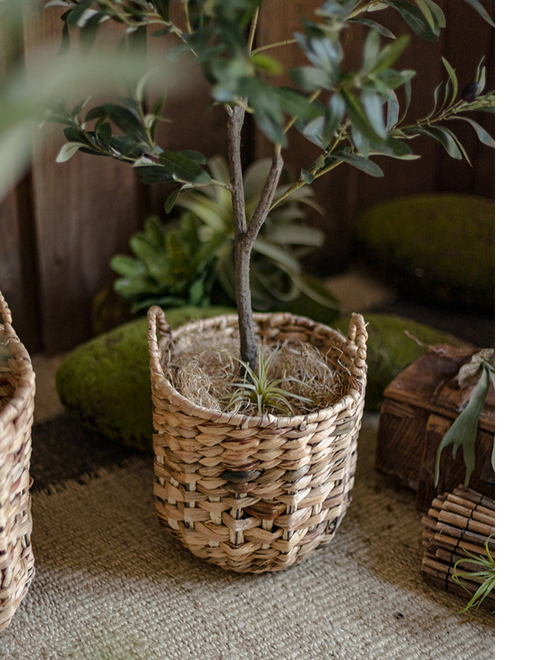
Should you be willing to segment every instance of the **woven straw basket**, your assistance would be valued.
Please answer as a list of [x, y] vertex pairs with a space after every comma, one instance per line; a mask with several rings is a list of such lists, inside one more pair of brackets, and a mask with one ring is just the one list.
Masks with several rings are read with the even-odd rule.
[[[291, 417], [270, 415], [252, 416], [209, 410], [194, 404], [177, 392], [164, 375], [163, 365], [170, 339], [176, 341], [189, 332], [203, 336], [238, 336], [238, 316], [225, 316], [188, 323], [172, 333], [160, 308], [152, 307], [148, 312], [149, 329], [148, 333], [154, 420], [155, 481], [154, 490], [159, 521], [196, 556], [232, 571], [258, 573], [281, 570], [307, 558], [317, 549], [329, 543], [342, 519], [351, 499], [356, 459], [357, 439], [361, 423], [366, 383], [366, 327], [363, 317], [353, 314], [347, 339], [335, 330], [306, 318], [284, 313], [253, 315], [257, 339], [275, 343], [298, 338], [336, 357], [346, 380], [346, 394], [333, 405], [310, 414]], [[161, 338], [157, 344], [157, 327]]]
[[4, 322], [0, 326], [0, 631], [7, 626], [28, 589], [34, 573], [34, 558], [30, 541], [32, 526], [29, 489], [31, 484], [29, 474], [31, 447], [31, 429], [34, 410], [35, 376], [28, 353], [11, 326], [11, 314], [3, 297], [0, 292], [0, 313]]

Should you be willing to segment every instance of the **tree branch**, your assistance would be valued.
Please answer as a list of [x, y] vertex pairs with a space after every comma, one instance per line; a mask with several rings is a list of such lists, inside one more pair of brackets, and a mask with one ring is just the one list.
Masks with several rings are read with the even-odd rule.
[[233, 207], [235, 235], [242, 233], [246, 233], [247, 227], [241, 155], [241, 134], [245, 116], [245, 110], [244, 105], [227, 106], [226, 109], [228, 116], [228, 155], [230, 174], [230, 185]]
[[259, 201], [249, 224], [247, 224], [241, 154], [241, 136], [245, 115], [246, 99], [244, 103], [226, 107], [228, 115], [228, 152], [230, 175], [230, 187], [232, 199], [234, 222], [235, 291], [235, 298], [239, 320], [240, 352], [241, 360], [254, 370], [256, 365], [257, 351], [255, 339], [250, 282], [250, 265], [253, 246], [258, 233], [266, 218], [273, 200], [283, 165], [280, 145], [278, 145]]
[[254, 49], [251, 53], [253, 55], [267, 50], [284, 46], [296, 43], [296, 39], [289, 39], [265, 45]]
[[260, 8], [258, 7], [255, 11], [250, 29], [249, 37], [248, 42], [248, 49], [252, 54], [252, 48], [257, 28], [259, 16]]
[[[241, 154], [241, 136], [244, 120], [246, 103], [226, 107], [228, 115], [228, 154], [230, 174], [230, 186], [233, 210], [234, 234], [235, 282], [235, 298], [239, 321], [240, 353], [241, 361], [254, 370], [256, 365], [257, 353], [255, 338], [250, 285], [250, 262], [253, 242], [249, 238], [246, 215]], [[246, 378], [246, 370], [241, 374]]]
[[271, 206], [277, 187], [284, 163], [281, 153], [281, 146], [277, 145], [275, 154], [272, 160], [271, 167], [259, 200], [258, 204], [250, 221], [247, 232], [247, 239], [250, 243], [254, 242], [266, 218]]

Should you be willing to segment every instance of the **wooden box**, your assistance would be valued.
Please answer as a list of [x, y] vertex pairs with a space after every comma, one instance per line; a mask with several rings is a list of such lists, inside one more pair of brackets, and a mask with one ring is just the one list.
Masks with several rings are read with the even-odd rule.
[[[439, 486], [434, 488], [434, 477], [436, 453], [443, 437], [467, 402], [474, 386], [461, 389], [456, 378], [459, 370], [479, 349], [460, 349], [439, 345], [429, 348], [427, 353], [411, 364], [394, 379], [384, 391], [384, 401], [381, 410], [376, 457], [376, 466], [379, 471], [397, 477], [399, 481], [417, 492], [417, 508], [426, 512], [435, 496], [452, 490], [464, 482], [465, 472], [461, 448], [455, 460], [452, 456], [452, 446], [447, 447], [442, 454]], [[495, 404], [494, 389], [492, 383], [478, 425], [475, 466], [469, 486], [477, 491], [494, 499], [495, 495], [495, 476], [491, 461], [494, 440], [495, 420]]]

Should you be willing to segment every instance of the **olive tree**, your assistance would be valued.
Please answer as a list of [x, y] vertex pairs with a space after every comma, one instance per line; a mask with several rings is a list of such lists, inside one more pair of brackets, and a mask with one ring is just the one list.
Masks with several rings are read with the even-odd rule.
[[[409, 42], [409, 36], [396, 37], [381, 22], [387, 13], [398, 12], [410, 30], [426, 40], [437, 40], [446, 21], [442, 10], [434, 0], [327, 0], [318, 4], [314, 20], [302, 19], [302, 29], [281, 42], [257, 45], [255, 36], [264, 0], [53, 0], [49, 5], [64, 6], [62, 51], [69, 50], [71, 34], [79, 29], [82, 43], [89, 48], [102, 25], [110, 20], [125, 26], [125, 39], [134, 39], [147, 33], [153, 38], [168, 38], [176, 42], [168, 52], [168, 64], [183, 58], [197, 65], [210, 86], [212, 101], [223, 105], [227, 114], [227, 146], [231, 183], [214, 180], [204, 167], [207, 158], [193, 150], [173, 152], [160, 147], [155, 136], [158, 123], [163, 120], [163, 99], [148, 107], [145, 95], [146, 80], [142, 80], [132, 94], [92, 108], [82, 118], [83, 104], [69, 110], [62, 106], [48, 117], [65, 125], [66, 142], [57, 159], [68, 160], [76, 151], [115, 158], [134, 167], [144, 183], [168, 183], [175, 186], [164, 207], [169, 213], [182, 191], [209, 186], [227, 187], [232, 197], [234, 228], [235, 297], [238, 311], [242, 361], [254, 369], [257, 352], [254, 335], [249, 275], [252, 246], [269, 212], [295, 191], [346, 163], [373, 177], [384, 176], [378, 160], [383, 156], [407, 160], [414, 159], [413, 140], [419, 137], [438, 141], [452, 158], [469, 158], [448, 123], [457, 120], [469, 122], [481, 142], [493, 147], [493, 139], [469, 114], [477, 111], [494, 112], [494, 91], [485, 91], [486, 69], [480, 62], [475, 79], [460, 89], [454, 68], [443, 58], [448, 78], [435, 88], [433, 110], [426, 116], [405, 121], [411, 98], [413, 71], [393, 68]], [[241, 153], [243, 125], [248, 115], [273, 146], [272, 160], [258, 204], [250, 215], [245, 210]], [[275, 197], [291, 130], [297, 130], [320, 149], [313, 163], [304, 163], [298, 179]], [[305, 55], [310, 64], [289, 69], [293, 86], [278, 86], [274, 81], [283, 70], [276, 53], [294, 43]], [[364, 42], [362, 59], [352, 71], [343, 68], [342, 32], [351, 29], [357, 30]], [[493, 23], [479, 0], [464, 0], [488, 22]]]

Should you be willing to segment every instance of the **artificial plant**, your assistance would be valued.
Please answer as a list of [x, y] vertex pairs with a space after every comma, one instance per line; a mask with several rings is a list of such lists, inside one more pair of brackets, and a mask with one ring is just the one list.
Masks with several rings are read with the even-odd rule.
[[[143, 230], [130, 237], [130, 247], [135, 256], [115, 255], [110, 262], [111, 268], [120, 276], [114, 283], [114, 290], [132, 305], [132, 313], [146, 311], [152, 304], [165, 308], [189, 305], [202, 307], [217, 303], [235, 300], [235, 287], [233, 250], [234, 232], [233, 212], [230, 192], [218, 186], [208, 186], [179, 195], [176, 209], [185, 209], [180, 217], [163, 224], [156, 216], [147, 218]], [[323, 213], [323, 209], [315, 202], [313, 188], [304, 186], [285, 199], [267, 218], [254, 245], [250, 266], [251, 293], [253, 309], [257, 311], [296, 310], [321, 322], [332, 322], [339, 314], [339, 303], [317, 278], [303, 273], [300, 261], [323, 243], [324, 235], [321, 230], [303, 224], [307, 205]], [[243, 179], [247, 219], [251, 216], [257, 204], [271, 159], [258, 159], [245, 170]], [[229, 169], [224, 157], [218, 156], [208, 160], [209, 173], [217, 180], [230, 185]], [[288, 177], [282, 177], [275, 194], [275, 199], [285, 193], [289, 185]]]
[[[495, 535], [492, 535], [487, 538], [485, 545], [485, 556], [472, 553], [467, 550], [463, 550], [467, 557], [458, 560], [453, 567], [452, 579], [466, 590], [471, 593], [467, 586], [463, 585], [463, 580], [479, 582], [479, 586], [465, 607], [458, 612], [458, 614], [465, 613], [471, 608], [478, 609], [489, 595], [495, 590], [496, 580], [496, 564], [495, 559], [489, 548], [489, 541]], [[462, 565], [469, 570], [462, 571], [458, 570]]]
[[[131, 59], [113, 61], [112, 54], [107, 55], [103, 49], [97, 49], [92, 56], [83, 57], [81, 53], [69, 58], [51, 57], [46, 50], [39, 48], [24, 51], [24, 17], [38, 9], [39, 0], [0, 0], [0, 203], [23, 174], [31, 157], [33, 130], [36, 121], [49, 113], [52, 105], [52, 97], [82, 91], [81, 84], [84, 80], [87, 93], [111, 93], [119, 87], [121, 75], [131, 85], [135, 85], [146, 72], [154, 68], [156, 61], [137, 55]], [[160, 89], [166, 83], [179, 86], [182, 81], [172, 78], [168, 80], [158, 72], [154, 81]]]
[[[466, 469], [464, 481], [464, 486], [468, 487], [475, 465], [475, 451], [479, 420], [484, 408], [491, 384], [495, 389], [494, 349], [482, 349], [477, 353], [475, 353], [469, 361], [461, 367], [457, 376], [457, 382], [460, 389], [474, 386], [465, 405], [441, 441], [436, 454], [434, 476], [434, 486], [438, 486], [441, 474], [441, 458], [443, 450], [452, 444], [452, 457], [456, 458], [459, 447], [462, 447], [463, 460]], [[495, 445], [493, 441], [493, 449], [490, 462], [495, 469]]]
[[[253, 245], [269, 212], [293, 192], [346, 162], [376, 178], [384, 175], [374, 157], [387, 156], [402, 159], [416, 159], [409, 142], [420, 135], [441, 143], [452, 158], [468, 157], [446, 122], [459, 119], [470, 123], [483, 143], [494, 145], [486, 131], [465, 113], [494, 109], [494, 92], [485, 92], [485, 66], [479, 65], [476, 79], [465, 86], [461, 94], [454, 68], [443, 59], [449, 78], [434, 90], [434, 110], [426, 116], [404, 123], [411, 97], [411, 80], [416, 72], [391, 68], [408, 44], [408, 36], [396, 38], [386, 27], [368, 17], [374, 9], [382, 20], [385, 12], [397, 11], [416, 34], [427, 40], [437, 40], [446, 21], [440, 6], [432, 0], [416, 0], [414, 4], [403, 0], [326, 0], [316, 11], [316, 20], [302, 20], [302, 29], [281, 43], [256, 45], [256, 29], [264, 0], [55, 0], [52, 4], [64, 6], [63, 50], [68, 50], [71, 30], [81, 29], [89, 47], [99, 27], [112, 20], [125, 26], [128, 35], [149, 31], [152, 37], [178, 39], [167, 55], [173, 61], [184, 57], [197, 63], [211, 88], [213, 101], [224, 105], [228, 119], [227, 129], [230, 184], [214, 179], [204, 167], [207, 158], [195, 151], [170, 152], [156, 142], [155, 129], [162, 118], [162, 99], [147, 109], [144, 80], [132, 96], [91, 108], [85, 116], [61, 108], [52, 119], [64, 123], [67, 141], [58, 158], [65, 161], [77, 151], [106, 156], [132, 164], [145, 183], [169, 182], [175, 188], [166, 201], [165, 210], [169, 212], [183, 190], [214, 186], [230, 191], [233, 210], [236, 307], [238, 311], [242, 361], [255, 369], [257, 351], [254, 337], [249, 273]], [[273, 157], [257, 204], [249, 219], [246, 213], [241, 156], [242, 132], [246, 116], [251, 115], [258, 128], [273, 145]], [[291, 128], [297, 130], [321, 149], [314, 163], [304, 163], [300, 176], [283, 195], [275, 199]], [[295, 87], [279, 87], [270, 76], [281, 73], [282, 66], [270, 53], [296, 43], [310, 63], [290, 70]], [[341, 34], [352, 27], [366, 32], [362, 61], [356, 70], [344, 70]], [[464, 0], [486, 20], [492, 22], [479, 0]], [[174, 18], [176, 5], [182, 9], [180, 22]], [[403, 88], [403, 98], [399, 101], [395, 90]], [[113, 124], [121, 133], [114, 135]]]

